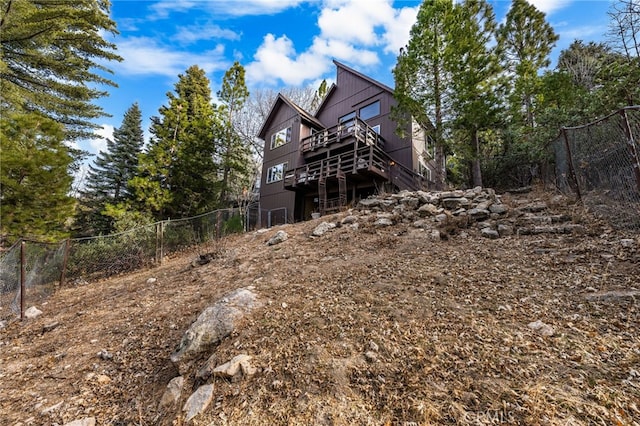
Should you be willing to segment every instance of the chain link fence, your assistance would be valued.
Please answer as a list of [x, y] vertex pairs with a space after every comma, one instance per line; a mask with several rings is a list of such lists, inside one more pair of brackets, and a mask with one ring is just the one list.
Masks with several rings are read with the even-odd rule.
[[67, 242], [55, 243], [46, 243], [21, 239], [6, 251], [0, 259], [0, 321], [16, 315], [23, 315], [25, 306], [32, 306], [40, 303], [50, 296], [58, 286], [62, 277], [63, 266]]
[[622, 109], [598, 121], [577, 127], [563, 127], [561, 134], [554, 144], [556, 163], [556, 184], [562, 190], [575, 193], [587, 208], [593, 213], [608, 220], [616, 229], [640, 229], [640, 105]]
[[260, 227], [260, 223], [250, 215], [251, 210], [236, 208], [216, 211], [187, 219], [162, 221], [117, 234], [67, 240], [57, 243], [48, 243], [20, 240], [0, 255], [0, 321], [23, 314], [26, 308], [40, 303], [66, 282], [80, 283], [107, 277], [158, 264], [167, 256], [205, 243], [218, 241], [222, 237]]

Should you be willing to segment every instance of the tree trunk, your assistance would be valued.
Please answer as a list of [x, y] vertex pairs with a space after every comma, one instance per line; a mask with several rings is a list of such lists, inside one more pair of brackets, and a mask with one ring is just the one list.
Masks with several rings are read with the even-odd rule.
[[474, 130], [472, 136], [472, 140], [474, 151], [472, 162], [472, 178], [474, 187], [480, 186], [481, 187], [483, 186], [482, 182], [482, 178], [480, 158], [480, 142], [477, 130]]

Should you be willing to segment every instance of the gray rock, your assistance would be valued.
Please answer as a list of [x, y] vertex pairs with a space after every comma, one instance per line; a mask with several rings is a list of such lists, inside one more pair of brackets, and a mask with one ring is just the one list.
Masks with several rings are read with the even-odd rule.
[[635, 246], [636, 245], [635, 240], [631, 239], [621, 239], [620, 242], [621, 246], [625, 248], [631, 248]]
[[41, 315], [43, 312], [34, 306], [31, 307], [24, 311], [24, 317], [28, 319], [34, 319]]
[[172, 379], [168, 384], [159, 404], [159, 410], [165, 410], [173, 408], [178, 402], [181, 396], [184, 384], [184, 380], [183, 376], [179, 376]]
[[439, 193], [439, 197], [442, 201], [443, 200], [447, 198], [460, 198], [464, 196], [464, 191], [458, 190], [454, 191], [444, 191]]
[[375, 227], [376, 226], [382, 227], [387, 226], [391, 226], [395, 223], [389, 218], [383, 217], [378, 219], [374, 222]]
[[0, 320], [0, 330], [4, 329], [7, 325], [7, 321], [5, 320]]
[[43, 333], [49, 332], [54, 330], [55, 329], [60, 326], [60, 323], [58, 322], [51, 322], [53, 323], [45, 324], [43, 327]]
[[185, 362], [217, 345], [224, 338], [233, 332], [239, 322], [245, 315], [262, 304], [257, 300], [257, 295], [247, 288], [242, 288], [233, 292], [203, 311], [198, 318], [185, 333], [177, 349], [170, 357], [172, 362], [179, 364]]
[[508, 236], [513, 235], [514, 231], [513, 227], [509, 225], [503, 224], [499, 224], [497, 229], [500, 236]]
[[555, 331], [553, 327], [545, 323], [540, 320], [539, 320], [530, 323], [529, 322], [528, 327], [533, 330], [540, 335], [547, 337], [553, 336], [555, 333]]
[[547, 203], [543, 202], [536, 202], [524, 206], [520, 208], [522, 211], [527, 212], [535, 213], [544, 211], [548, 209]]
[[478, 202], [475, 207], [476, 208], [480, 210], [489, 210], [489, 209], [492, 204], [493, 203], [489, 200], [485, 200]]
[[476, 208], [475, 208], [468, 210], [468, 215], [472, 218], [477, 221], [480, 221], [488, 218], [490, 214], [489, 210]]
[[498, 231], [492, 229], [487, 227], [488, 228], [483, 228], [481, 231], [481, 236], [491, 239], [498, 239], [500, 236], [498, 232]]
[[360, 208], [366, 209], [370, 209], [374, 207], [378, 207], [382, 204], [378, 198], [366, 198], [368, 199], [363, 199], [359, 201], [358, 206]]
[[94, 426], [96, 425], [96, 421], [95, 417], [88, 417], [86, 418], [74, 420], [63, 425], [66, 426]]
[[207, 409], [213, 398], [214, 390], [214, 384], [207, 384], [199, 387], [188, 399], [183, 407], [183, 411], [185, 414], [185, 421], [188, 422]]
[[412, 225], [415, 228], [423, 228], [421, 229], [427, 228], [431, 226], [431, 222], [427, 220], [421, 219], [423, 220], [418, 220], [413, 222]]
[[470, 206], [470, 202], [467, 198], [463, 197], [460, 197], [456, 198], [443, 198], [441, 202], [443, 207], [450, 210], [454, 210], [462, 207], [466, 207]]
[[400, 200], [400, 204], [405, 206], [409, 209], [415, 210], [418, 207], [419, 203], [419, 199], [412, 196], [408, 196], [401, 199]]
[[322, 222], [313, 230], [312, 235], [313, 236], [318, 237], [323, 235], [330, 230], [336, 228], [336, 224], [332, 222]]
[[632, 301], [640, 298], [640, 291], [636, 290], [615, 290], [613, 291], [608, 291], [594, 292], [586, 295], [585, 297], [588, 301], [593, 302], [619, 302], [627, 300]]
[[382, 200], [381, 201], [381, 205], [383, 209], [383, 210], [388, 211], [392, 210], [393, 207], [397, 204], [397, 200], [393, 199], [384, 199]]
[[508, 211], [508, 207], [503, 204], [491, 204], [493, 205], [489, 206], [489, 211], [492, 213], [500, 215], [506, 214]]
[[440, 231], [435, 229], [431, 231], [431, 232], [429, 235], [430, 239], [434, 241], [440, 241], [442, 237]]
[[288, 238], [288, 234], [283, 230], [279, 230], [278, 232], [267, 241], [267, 245], [270, 246], [278, 244], [283, 242], [287, 240]]
[[435, 216], [435, 220], [439, 223], [446, 223], [448, 219], [448, 218], [447, 214], [442, 213]]
[[430, 216], [434, 216], [438, 214], [440, 212], [438, 207], [433, 204], [429, 203], [426, 203], [419, 207], [417, 211], [418, 215], [422, 216], [423, 217]]
[[217, 367], [213, 371], [213, 375], [217, 377], [231, 378], [242, 372], [243, 376], [249, 377], [255, 374], [257, 370], [251, 364], [252, 356], [245, 354], [241, 354], [236, 356], [228, 362]]
[[358, 219], [357, 216], [352, 215], [348, 215], [341, 220], [341, 224], [346, 225], [356, 223]]

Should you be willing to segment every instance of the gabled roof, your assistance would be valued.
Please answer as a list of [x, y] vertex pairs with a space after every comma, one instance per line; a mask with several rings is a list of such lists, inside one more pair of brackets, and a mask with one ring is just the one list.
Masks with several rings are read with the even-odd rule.
[[372, 84], [377, 86], [382, 89], [392, 94], [394, 93], [394, 89], [390, 88], [390, 87], [359, 72], [333, 59], [333, 63], [339, 68], [341, 68], [367, 81]]
[[269, 127], [275, 115], [283, 104], [286, 105], [295, 111], [301, 118], [309, 123], [314, 125], [319, 128], [324, 128], [323, 124], [311, 114], [280, 93], [279, 93], [276, 98], [268, 115], [258, 135], [259, 138], [264, 139], [266, 131]]
[[[378, 87], [382, 90], [387, 92], [393, 95], [394, 91], [393, 89], [349, 67], [333, 59], [333, 62], [337, 68], [341, 68], [346, 71], [364, 80], [373, 85]], [[331, 96], [332, 92], [337, 88], [336, 84], [334, 83], [327, 92], [327, 93], [323, 100], [319, 106], [316, 112], [316, 116], [322, 111], [325, 105], [328, 101]], [[336, 76], [338, 73], [336, 71]]]

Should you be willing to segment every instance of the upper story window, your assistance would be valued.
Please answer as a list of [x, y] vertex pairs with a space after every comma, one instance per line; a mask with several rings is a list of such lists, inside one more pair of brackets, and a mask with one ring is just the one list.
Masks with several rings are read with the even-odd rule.
[[273, 134], [271, 137], [270, 149], [274, 149], [283, 145], [291, 141], [291, 126], [281, 130]]
[[359, 109], [359, 115], [360, 119], [365, 120], [379, 115], [380, 113], [380, 101], [376, 101], [372, 103], [363, 107]]
[[373, 126], [372, 129], [375, 133], [380, 134], [380, 128], [381, 130], [380, 124]]
[[356, 115], [355, 111], [354, 111], [339, 118], [339, 124], [342, 124], [354, 119], [356, 116]]
[[267, 171], [266, 182], [267, 184], [283, 180], [284, 174], [286, 170], [287, 166], [287, 162], [275, 165], [271, 167]]

